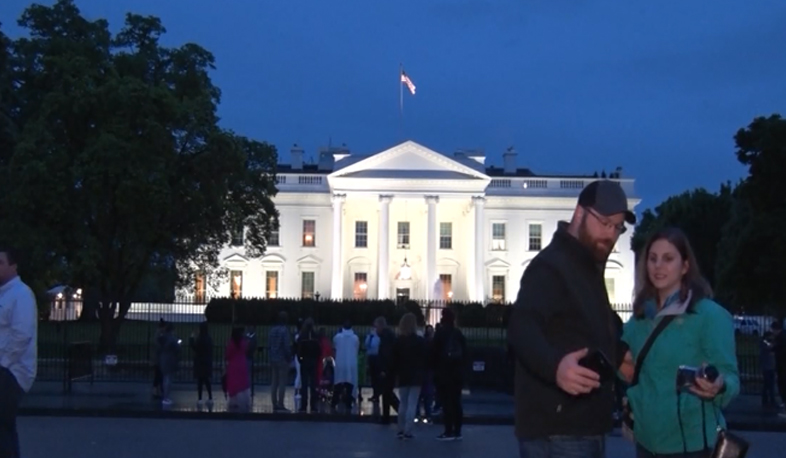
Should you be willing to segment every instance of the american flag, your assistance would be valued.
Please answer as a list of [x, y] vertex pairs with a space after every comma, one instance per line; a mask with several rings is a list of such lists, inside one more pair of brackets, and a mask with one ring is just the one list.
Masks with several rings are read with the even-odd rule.
[[416, 91], [416, 87], [412, 81], [402, 69], [401, 74], [401, 82], [407, 85], [408, 88], [412, 95], [415, 95]]

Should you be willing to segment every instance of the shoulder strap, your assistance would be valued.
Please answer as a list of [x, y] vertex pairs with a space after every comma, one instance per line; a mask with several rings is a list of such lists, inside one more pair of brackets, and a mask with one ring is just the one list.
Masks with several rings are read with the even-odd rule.
[[661, 319], [661, 320], [648, 337], [637, 358], [633, 377], [630, 386], [634, 386], [638, 383], [641, 367], [654, 342], [662, 331], [676, 318], [676, 315], [667, 315]]

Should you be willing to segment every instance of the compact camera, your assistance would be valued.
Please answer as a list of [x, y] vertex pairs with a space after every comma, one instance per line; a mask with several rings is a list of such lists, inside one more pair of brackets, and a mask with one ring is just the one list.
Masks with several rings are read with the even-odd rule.
[[676, 382], [677, 388], [688, 388], [695, 385], [697, 379], [704, 379], [712, 383], [718, 378], [719, 372], [716, 367], [709, 365], [700, 367], [696, 367], [681, 365], [677, 371]]

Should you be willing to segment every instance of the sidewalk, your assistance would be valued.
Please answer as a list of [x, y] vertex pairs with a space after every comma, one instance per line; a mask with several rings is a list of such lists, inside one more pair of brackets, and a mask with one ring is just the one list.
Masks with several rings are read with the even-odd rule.
[[[366, 400], [362, 403], [359, 410], [349, 414], [318, 414], [274, 413], [271, 405], [269, 386], [256, 386], [251, 413], [227, 412], [227, 405], [218, 383], [214, 387], [214, 405], [212, 411], [198, 410], [196, 388], [189, 385], [179, 384], [173, 387], [173, 405], [165, 408], [150, 396], [150, 384], [101, 382], [91, 385], [86, 382], [75, 382], [71, 394], [63, 394], [62, 384], [55, 382], [37, 382], [23, 400], [20, 414], [27, 416], [70, 416], [156, 418], [194, 418], [305, 421], [354, 422], [374, 422], [379, 409]], [[464, 390], [464, 405], [465, 423], [477, 425], [513, 425], [513, 397], [503, 393]], [[741, 396], [726, 409], [725, 414], [731, 429], [749, 431], [786, 432], [786, 419], [781, 419], [773, 412], [764, 412], [757, 396]], [[294, 405], [294, 390], [289, 386], [284, 404], [291, 409]], [[363, 398], [367, 399], [372, 394], [368, 388], [363, 388]]]

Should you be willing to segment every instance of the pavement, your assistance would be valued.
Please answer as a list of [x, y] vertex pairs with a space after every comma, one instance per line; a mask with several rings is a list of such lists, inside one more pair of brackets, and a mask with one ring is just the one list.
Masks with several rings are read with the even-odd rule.
[[[434, 440], [441, 428], [431, 425], [416, 425], [413, 440], [401, 441], [395, 438], [396, 427], [367, 424], [284, 422], [264, 422], [166, 419], [73, 418], [66, 420], [49, 417], [24, 417], [19, 420], [21, 454], [26, 458], [209, 458], [223, 456], [237, 458], [274, 456], [278, 458], [396, 458], [404, 456], [411, 458], [459, 458], [518, 457], [517, 444], [509, 426], [468, 425], [463, 430], [463, 441], [441, 442]], [[786, 448], [786, 434], [746, 432], [741, 434], [753, 444], [746, 458], [780, 458]], [[632, 444], [617, 435], [611, 435], [607, 440], [607, 458], [628, 458], [635, 455]]]
[[[173, 405], [165, 408], [151, 396], [150, 385], [143, 383], [97, 382], [92, 385], [88, 382], [74, 382], [71, 394], [64, 394], [62, 382], [37, 382], [23, 399], [20, 416], [100, 417], [210, 419], [266, 420], [369, 423], [376, 421], [379, 406], [366, 400], [351, 413], [327, 414], [275, 413], [272, 408], [269, 386], [256, 386], [251, 413], [230, 412], [219, 386], [214, 386], [214, 404], [211, 410], [198, 408], [196, 390], [191, 384], [177, 384], [173, 386]], [[471, 425], [513, 425], [513, 399], [511, 395], [489, 391], [464, 390], [463, 399], [465, 423]], [[731, 429], [741, 431], [786, 432], [786, 419], [779, 418], [776, 412], [762, 409], [759, 396], [741, 395], [724, 412]], [[292, 410], [294, 406], [294, 390], [289, 386], [284, 404]], [[364, 388], [362, 394], [364, 400], [372, 396], [369, 388]]]

